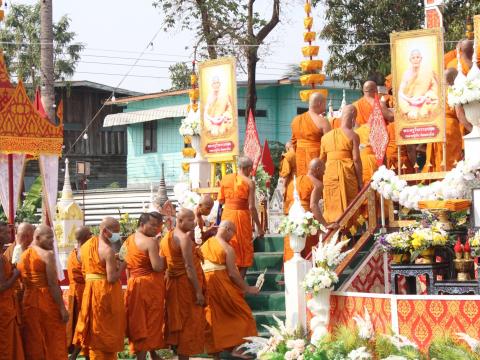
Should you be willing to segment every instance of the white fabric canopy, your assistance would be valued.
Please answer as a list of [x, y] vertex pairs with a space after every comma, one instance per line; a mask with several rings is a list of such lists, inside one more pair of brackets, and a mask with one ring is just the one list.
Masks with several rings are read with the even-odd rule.
[[103, 127], [119, 126], [138, 123], [169, 118], [181, 117], [185, 117], [187, 114], [187, 104], [182, 104], [184, 105], [179, 105], [162, 107], [148, 110], [135, 111], [113, 114], [107, 115], [104, 120]]

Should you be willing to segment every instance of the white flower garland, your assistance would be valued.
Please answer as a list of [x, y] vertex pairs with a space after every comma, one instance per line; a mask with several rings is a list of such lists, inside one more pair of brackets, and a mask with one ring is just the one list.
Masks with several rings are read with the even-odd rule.
[[480, 157], [474, 160], [462, 161], [458, 162], [455, 168], [448, 172], [443, 180], [434, 182], [428, 185], [418, 185], [408, 186], [406, 181], [402, 180], [392, 171], [383, 166], [376, 171], [372, 177], [371, 187], [382, 195], [386, 199], [397, 201], [403, 206], [410, 209], [418, 209], [418, 202], [426, 200], [465, 199], [471, 198], [471, 189], [479, 186], [480, 182], [476, 177], [476, 173], [480, 168]]
[[480, 101], [480, 71], [475, 62], [466, 77], [460, 71], [455, 80], [454, 85], [448, 88], [448, 103], [450, 107], [454, 107], [456, 105], [461, 105], [478, 101]]
[[185, 118], [181, 120], [181, 125], [179, 129], [179, 131], [180, 135], [184, 136], [188, 136], [199, 135], [200, 133], [200, 111], [193, 111], [193, 109], [191, 109]]

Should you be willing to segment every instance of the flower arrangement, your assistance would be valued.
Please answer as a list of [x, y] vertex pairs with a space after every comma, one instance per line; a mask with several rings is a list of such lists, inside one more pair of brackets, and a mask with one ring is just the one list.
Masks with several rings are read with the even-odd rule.
[[372, 177], [371, 187], [377, 191], [386, 199], [391, 199], [398, 202], [403, 206], [409, 209], [418, 209], [418, 202], [424, 200], [464, 199], [469, 199], [471, 196], [471, 189], [479, 186], [480, 182], [476, 177], [477, 170], [480, 170], [480, 158], [458, 162], [455, 168], [448, 172], [443, 180], [430, 183], [429, 185], [419, 185], [407, 186], [406, 182], [402, 180], [392, 171], [383, 166], [376, 171]]
[[463, 81], [457, 81], [453, 86], [449, 86], [448, 91], [448, 105], [451, 107], [458, 105], [468, 104], [473, 102], [480, 101], [480, 74], [478, 71], [471, 76], [467, 76]]
[[471, 250], [471, 254], [473, 257], [477, 257], [480, 256], [480, 230], [479, 230], [472, 235], [468, 240], [470, 244]]
[[174, 195], [177, 201], [181, 207], [193, 210], [200, 200], [200, 196], [198, 193], [191, 191], [189, 185], [183, 182], [175, 184], [173, 191], [174, 191]]
[[312, 256], [313, 266], [306, 275], [302, 284], [306, 292], [316, 295], [322, 289], [330, 289], [334, 284], [338, 282], [338, 277], [335, 271], [336, 268], [352, 250], [342, 252], [342, 249], [348, 244], [349, 239], [337, 242], [339, 232], [337, 232], [330, 241], [324, 243], [320, 242], [316, 247], [312, 248]]
[[285, 236], [290, 235], [301, 237], [305, 237], [311, 235], [316, 235], [318, 232], [318, 230], [325, 230], [323, 226], [316, 220], [314, 218], [312, 212], [305, 212], [299, 216], [284, 216], [282, 219], [278, 229], [279, 233]]
[[411, 231], [405, 228], [403, 230], [386, 234], [382, 234], [377, 236], [377, 240], [381, 247], [384, 252], [392, 253], [397, 254], [408, 253], [411, 248]]
[[414, 230], [411, 235], [411, 242], [412, 250], [415, 252], [421, 251], [435, 246], [445, 246], [448, 241], [448, 235], [441, 227], [438, 223], [434, 223], [427, 227], [421, 227]]
[[191, 108], [190, 110], [185, 118], [181, 120], [181, 125], [179, 129], [179, 131], [180, 135], [184, 136], [188, 136], [199, 135], [200, 133], [200, 113], [199, 111], [195, 111]]

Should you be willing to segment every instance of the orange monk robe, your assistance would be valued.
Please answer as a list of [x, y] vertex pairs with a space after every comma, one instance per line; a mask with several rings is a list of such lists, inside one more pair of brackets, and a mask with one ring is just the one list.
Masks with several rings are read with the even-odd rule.
[[324, 205], [324, 211], [323, 215], [326, 222], [332, 222], [337, 221], [358, 193], [358, 187], [356, 173], [352, 155], [353, 143], [344, 133], [342, 129], [335, 129], [324, 135], [322, 141], [320, 158], [325, 162], [326, 166], [323, 182], [324, 189], [323, 193]]
[[355, 123], [359, 126], [365, 124], [367, 124], [371, 115], [373, 110], [373, 106], [367, 101], [365, 97], [363, 97], [353, 103], [357, 111], [357, 115]]
[[[463, 140], [455, 110], [447, 105], [446, 110], [446, 171], [450, 171], [454, 167], [456, 163], [462, 159], [462, 146]], [[443, 143], [427, 143], [426, 158], [426, 164], [432, 164], [429, 168], [425, 167], [425, 171], [430, 172], [438, 172], [443, 171]]]
[[82, 271], [82, 266], [78, 258], [78, 250], [74, 249], [70, 254], [67, 260], [67, 270], [69, 282], [68, 302], [69, 318], [67, 325], [67, 343], [68, 345], [72, 344], [75, 329], [81, 307], [85, 283], [84, 277]]
[[[23, 297], [23, 290], [20, 277], [15, 282], [12, 288], [15, 294], [16, 306], [18, 310], [18, 316], [17, 318], [21, 325], [21, 305]], [[13, 242], [7, 248], [4, 253], [6, 260], [10, 263], [12, 263], [13, 253], [16, 244], [17, 243]]]
[[131, 352], [145, 351], [165, 348], [163, 333], [164, 317], [165, 284], [163, 272], [153, 272], [148, 252], [140, 251], [135, 243], [135, 236], [134, 234], [127, 238], [125, 245], [127, 249], [126, 262], [129, 276], [125, 298], [125, 302], [127, 317], [127, 335], [129, 339]]
[[[386, 164], [388, 169], [398, 168], [398, 148], [396, 142], [395, 124], [392, 122], [387, 125], [387, 129], [389, 140], [386, 151]], [[401, 146], [400, 149], [401, 163], [401, 167], [406, 166], [400, 170], [402, 174], [409, 174], [415, 172], [408, 155], [406, 146]]]
[[331, 118], [330, 124], [332, 129], [340, 128], [341, 124], [341, 118], [333, 118], [332, 120]]
[[[192, 355], [199, 354], [204, 352], [206, 323], [204, 308], [195, 304], [196, 300], [195, 290], [186, 273], [185, 265], [180, 247], [174, 241], [173, 236], [174, 230], [167, 233], [160, 243], [161, 255], [165, 257], [167, 262], [165, 304], [166, 311], [165, 328], [165, 340], [168, 345], [177, 345], [177, 354], [186, 355]], [[206, 289], [205, 280], [200, 260], [201, 256], [195, 247], [192, 246], [194, 268], [196, 273], [198, 282], [203, 291]]]
[[369, 140], [370, 130], [370, 126], [366, 124], [355, 129], [355, 132], [359, 135], [360, 141], [360, 154], [362, 165], [362, 177], [364, 185], [368, 183], [375, 172], [378, 168], [377, 161]]
[[296, 175], [306, 175], [308, 171], [308, 167], [311, 160], [318, 157], [320, 152], [320, 144], [323, 133], [322, 129], [318, 128], [307, 111], [306, 112], [295, 117], [291, 124], [292, 136], [291, 140], [295, 149], [296, 157]]
[[279, 176], [285, 179], [284, 188], [285, 189], [284, 194], [284, 210], [285, 208], [286, 194], [287, 194], [286, 190], [293, 179], [296, 172], [295, 152], [292, 148], [288, 151], [282, 155], [282, 159], [280, 165]]
[[230, 245], [234, 248], [236, 256], [236, 263], [238, 267], [250, 267], [253, 263], [252, 223], [251, 214], [249, 208], [249, 194], [250, 190], [247, 182], [243, 180], [241, 176], [236, 174], [226, 174], [221, 181], [218, 201], [224, 202], [222, 220], [230, 220], [236, 225], [236, 235], [230, 240]]
[[26, 359], [36, 360], [67, 359], [66, 325], [62, 320], [59, 308], [50, 292], [48, 284], [45, 263], [33, 248], [28, 248], [22, 255], [17, 267], [20, 272], [25, 289], [22, 306], [23, 314], [22, 334]]
[[[310, 211], [310, 200], [311, 194], [314, 189], [314, 185], [308, 175], [303, 175], [296, 177], [296, 186], [297, 190], [302, 206], [306, 211]], [[318, 243], [318, 235], [313, 236], [309, 236], [306, 238], [306, 242], [304, 250], [301, 253], [304, 258], [311, 252], [311, 248]], [[292, 205], [294, 200], [293, 196], [294, 190], [294, 186], [293, 181], [286, 191], [287, 199], [285, 204], [286, 208], [285, 214], [287, 215]], [[293, 256], [293, 250], [291, 249], [288, 236], [286, 236], [284, 240], [284, 262], [290, 260]]]
[[[19, 317], [19, 310], [16, 304], [15, 292], [13, 288], [10, 288], [0, 292], [0, 359], [11, 360], [24, 360], [24, 354], [18, 319]], [[12, 275], [13, 270], [13, 266], [4, 255], [0, 255], [2, 259], [5, 279], [9, 279]]]
[[206, 322], [207, 320], [206, 343], [206, 351], [210, 354], [233, 348], [246, 342], [244, 337], [257, 336], [256, 324], [250, 308], [246, 302], [242, 291], [233, 283], [228, 274], [226, 267], [226, 254], [223, 247], [215, 237], [211, 237], [207, 242], [202, 245], [201, 250], [205, 261], [204, 265], [204, 269], [206, 281], [207, 293]]
[[99, 237], [94, 236], [85, 243], [80, 249], [82, 262], [82, 270], [85, 275], [85, 289], [83, 294], [82, 305], [76, 327], [73, 341], [75, 345], [90, 349], [90, 359], [106, 359], [104, 360], [116, 359], [116, 353], [123, 350], [126, 324], [124, 303], [120, 280], [114, 283], [108, 283], [106, 276], [106, 266], [100, 259], [98, 252], [99, 241]]

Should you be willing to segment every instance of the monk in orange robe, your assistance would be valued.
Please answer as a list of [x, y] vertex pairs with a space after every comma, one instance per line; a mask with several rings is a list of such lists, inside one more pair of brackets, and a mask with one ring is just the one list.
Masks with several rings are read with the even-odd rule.
[[286, 209], [286, 202], [287, 190], [289, 185], [293, 179], [296, 172], [296, 156], [295, 151], [290, 141], [288, 141], [285, 146], [286, 152], [282, 156], [280, 165], [279, 176], [283, 179], [284, 183], [284, 209]]
[[201, 248], [204, 259], [203, 269], [205, 274], [207, 290], [207, 296], [206, 319], [207, 323], [206, 340], [206, 350], [208, 354], [214, 354], [214, 359], [220, 359], [219, 355], [221, 351], [234, 349], [231, 356], [240, 357], [242, 352], [234, 348], [245, 343], [245, 337], [257, 336], [256, 324], [251, 311], [244, 298], [245, 294], [258, 294], [259, 290], [256, 286], [249, 286], [242, 278], [235, 264], [235, 252], [229, 244], [235, 233], [235, 225], [229, 220], [221, 222], [216, 236], [209, 239]]
[[[33, 225], [27, 222], [23, 222], [18, 225], [15, 238], [15, 242], [11, 243], [7, 249], [5, 250], [4, 254], [8, 262], [15, 265], [19, 260], [22, 253], [29, 247], [33, 240], [33, 235], [35, 228]], [[22, 315], [20, 309], [23, 298], [24, 288], [19, 277], [15, 282], [13, 287], [13, 291], [15, 295], [16, 305], [18, 312], [18, 320], [21, 325], [22, 319]], [[13, 258], [15, 253], [15, 259]], [[15, 251], [15, 247], [17, 250]]]
[[160, 255], [165, 257], [167, 266], [166, 275], [166, 301], [165, 338], [167, 344], [175, 346], [179, 360], [187, 360], [191, 355], [204, 353], [206, 323], [204, 310], [205, 302], [205, 279], [201, 265], [201, 255], [194, 245], [193, 231], [195, 227], [195, 216], [193, 211], [181, 208], [177, 216], [176, 227], [165, 235], [160, 244]]
[[[457, 69], [458, 65], [457, 54], [460, 53], [460, 62], [463, 74], [466, 76], [471, 68], [473, 64], [474, 44], [473, 40], [463, 39], [458, 42], [456, 50], [451, 54], [455, 56], [446, 64], [446, 69], [451, 68]], [[479, 61], [480, 61], [480, 54], [477, 53]]]
[[253, 263], [252, 223], [255, 222], [259, 237], [263, 237], [264, 233], [260, 223], [255, 205], [255, 184], [249, 177], [253, 168], [253, 163], [251, 159], [247, 157], [240, 157], [238, 161], [238, 174], [226, 174], [221, 180], [218, 201], [224, 205], [222, 216], [222, 220], [230, 220], [236, 225], [236, 234], [231, 241], [231, 246], [235, 249], [236, 257], [236, 262], [242, 277], [245, 277], [246, 271]]
[[342, 124], [341, 128], [333, 130], [324, 136], [322, 140], [320, 158], [325, 162], [326, 166], [323, 182], [324, 188], [323, 192], [324, 206], [323, 216], [327, 222], [335, 222], [344, 212], [348, 206], [362, 188], [362, 167], [359, 150], [359, 137], [352, 129], [356, 115], [356, 108], [352, 105], [346, 105], [342, 112]]
[[369, 140], [370, 130], [370, 126], [368, 123], [358, 127], [353, 131], [359, 136], [360, 146], [359, 144], [361, 162], [362, 164], [362, 173], [363, 185], [367, 184], [370, 180], [372, 176], [378, 168], [377, 161]]
[[373, 81], [366, 81], [364, 84], [362, 89], [363, 95], [360, 99], [354, 102], [353, 105], [356, 109], [356, 116], [355, 123], [359, 126], [365, 124], [367, 124], [373, 111], [373, 106], [376, 94], [378, 93], [377, 84]]
[[[459, 120], [457, 116], [456, 108], [450, 108], [446, 103], [446, 122], [445, 126], [446, 144], [446, 171], [450, 171], [454, 167], [456, 163], [462, 159], [462, 145], [463, 141], [461, 132], [460, 131]], [[425, 167], [425, 171], [430, 172], [432, 171], [439, 172], [444, 170], [443, 164], [443, 143], [427, 143], [426, 158], [426, 164], [430, 164], [432, 167]], [[457, 74], [457, 70], [453, 68], [450, 68], [445, 71], [445, 78], [448, 85], [452, 86]]]
[[149, 350], [152, 359], [161, 360], [154, 350], [165, 348], [163, 328], [164, 324], [164, 315], [165, 285], [164, 279], [165, 261], [159, 254], [159, 242], [156, 236], [162, 229], [162, 215], [153, 212], [142, 214], [139, 219], [139, 226], [135, 234], [128, 237], [123, 246], [126, 250], [125, 259], [129, 276], [125, 298], [125, 302], [127, 317], [127, 335], [129, 339], [131, 352], [136, 354], [137, 359], [145, 360]]
[[66, 325], [69, 315], [62, 298], [62, 293], [58, 281], [53, 245], [53, 232], [51, 228], [45, 225], [39, 225], [34, 232], [34, 239], [30, 247], [24, 251], [17, 266], [20, 272], [25, 289], [23, 301], [23, 322], [22, 331], [25, 355], [26, 359], [36, 360], [67, 359]]
[[[12, 266], [11, 262], [6, 259], [5, 255], [0, 254], [0, 350], [0, 358], [8, 360], [24, 360], [24, 354], [18, 319], [19, 315], [13, 287], [20, 274], [19, 271]], [[0, 248], [3, 249], [3, 247], [9, 240], [9, 233], [8, 228], [5, 223], [0, 223]]]
[[330, 125], [327, 119], [322, 115], [325, 111], [326, 107], [326, 98], [320, 93], [313, 93], [309, 99], [309, 111], [295, 117], [291, 124], [292, 135], [291, 139], [296, 155], [296, 175], [306, 175], [308, 171], [308, 165], [313, 158], [318, 158], [320, 151], [321, 137], [331, 129]]
[[69, 360], [73, 360], [76, 359], [81, 350], [81, 347], [76, 347], [73, 343], [73, 336], [81, 307], [84, 289], [85, 287], [85, 281], [82, 270], [82, 266], [80, 260], [80, 248], [92, 235], [90, 229], [86, 226], [82, 226], [75, 230], [75, 235], [77, 242], [77, 247], [70, 254], [67, 261], [67, 270], [69, 282], [68, 308], [69, 312], [69, 321], [67, 325], [67, 344], [73, 346], [72, 353], [70, 356]]
[[100, 234], [89, 239], [80, 249], [82, 270], [85, 275], [85, 287], [82, 302], [82, 306], [77, 323], [74, 338], [74, 345], [89, 348], [90, 360], [109, 360], [118, 358], [116, 353], [123, 350], [126, 324], [124, 304], [120, 278], [126, 266], [125, 262], [117, 259], [112, 246], [120, 240], [120, 224], [116, 219], [106, 216], [99, 225]]
[[211, 224], [206, 221], [205, 217], [209, 216], [211, 212], [214, 205], [214, 201], [210, 195], [203, 195], [200, 200], [197, 206], [195, 206], [194, 211], [196, 218], [197, 225], [200, 230], [201, 234], [201, 238], [202, 242], [206, 241], [207, 239], [216, 234], [217, 228], [215, 224]]
[[[331, 228], [336, 226], [336, 224], [327, 224], [323, 216], [319, 203], [323, 195], [323, 185], [322, 180], [325, 170], [325, 163], [318, 158], [311, 160], [309, 166], [309, 170], [307, 174], [296, 177], [296, 189], [300, 199], [301, 204], [304, 209], [313, 213], [315, 219], [326, 227]], [[311, 252], [311, 248], [317, 244], [319, 240], [319, 234], [313, 235], [307, 237], [305, 247], [301, 254], [304, 258]], [[294, 185], [292, 181], [287, 190], [287, 195], [285, 215], [287, 215], [294, 201]], [[293, 257], [293, 252], [290, 246], [289, 239], [287, 235], [284, 240], [284, 263]]]
[[[392, 167], [396, 169], [398, 168], [398, 148], [396, 142], [395, 124], [396, 123], [392, 122], [387, 125], [387, 129], [389, 140], [386, 151], [386, 164], [388, 169], [392, 169]], [[413, 166], [408, 155], [407, 148], [406, 146], [401, 146], [400, 149], [401, 163], [401, 167], [406, 166], [400, 170], [402, 174], [409, 174], [414, 172]]]

